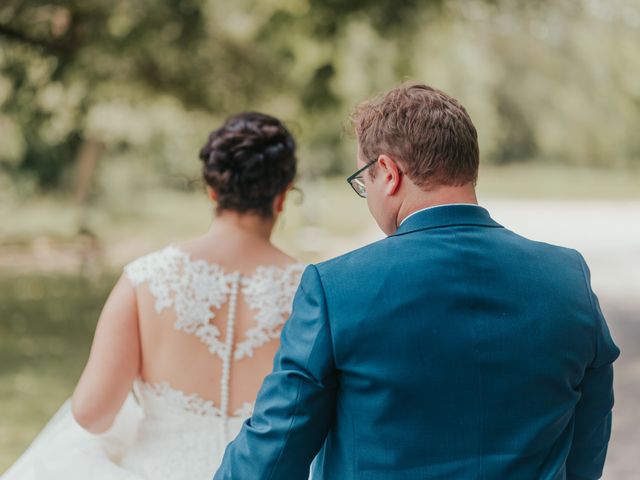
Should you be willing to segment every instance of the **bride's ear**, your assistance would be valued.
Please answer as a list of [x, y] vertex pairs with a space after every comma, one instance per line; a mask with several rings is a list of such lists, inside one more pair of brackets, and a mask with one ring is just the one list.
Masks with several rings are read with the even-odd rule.
[[218, 197], [217, 193], [211, 186], [207, 186], [207, 195], [210, 200], [214, 202], [217, 202]]
[[274, 211], [276, 214], [280, 214], [284, 210], [284, 206], [288, 192], [292, 189], [292, 184], [290, 184], [279, 194], [278, 194], [274, 200]]

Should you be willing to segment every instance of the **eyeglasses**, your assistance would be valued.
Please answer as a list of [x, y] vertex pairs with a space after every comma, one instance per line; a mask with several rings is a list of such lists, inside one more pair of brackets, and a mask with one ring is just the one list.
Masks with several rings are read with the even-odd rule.
[[364, 166], [346, 179], [353, 189], [357, 195], [363, 198], [367, 197], [366, 187], [362, 173], [368, 168], [378, 161], [376, 159], [371, 161]]

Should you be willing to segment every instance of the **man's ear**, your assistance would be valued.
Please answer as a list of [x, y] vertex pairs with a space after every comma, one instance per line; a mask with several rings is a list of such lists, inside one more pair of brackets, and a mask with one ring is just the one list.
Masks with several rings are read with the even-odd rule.
[[377, 174], [382, 176], [385, 184], [385, 193], [389, 196], [396, 194], [401, 185], [401, 173], [395, 160], [385, 154], [381, 154], [378, 158], [378, 170]]

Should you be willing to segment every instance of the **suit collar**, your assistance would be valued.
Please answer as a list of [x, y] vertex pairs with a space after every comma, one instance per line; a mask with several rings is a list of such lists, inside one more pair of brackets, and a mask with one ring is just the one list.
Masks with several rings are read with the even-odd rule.
[[477, 205], [459, 204], [450, 204], [426, 209], [416, 212], [405, 220], [391, 236], [396, 236], [405, 234], [420, 230], [452, 226], [471, 225], [490, 227], [503, 227], [493, 220], [486, 209]]

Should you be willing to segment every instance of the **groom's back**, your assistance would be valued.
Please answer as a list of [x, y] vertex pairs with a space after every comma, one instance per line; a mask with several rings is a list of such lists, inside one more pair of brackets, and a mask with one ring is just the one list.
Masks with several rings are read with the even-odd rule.
[[424, 479], [439, 478], [562, 478], [574, 433], [574, 413], [585, 371], [598, 353], [595, 310], [583, 261], [575, 251], [525, 239], [499, 226], [478, 206], [453, 206], [417, 213], [391, 237], [347, 255], [318, 266], [326, 298], [336, 367], [340, 375], [335, 424], [316, 463], [323, 478], [390, 478]]

